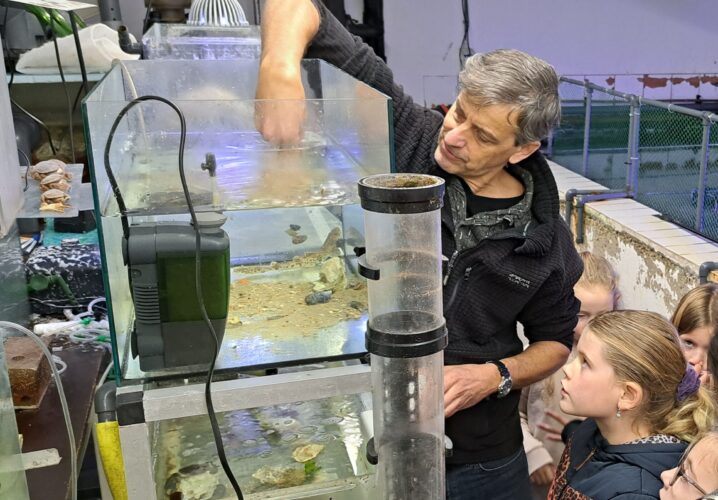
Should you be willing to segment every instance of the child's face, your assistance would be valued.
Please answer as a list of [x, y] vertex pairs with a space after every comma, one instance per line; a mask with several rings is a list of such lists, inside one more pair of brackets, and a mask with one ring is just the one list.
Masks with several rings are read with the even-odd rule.
[[613, 368], [607, 362], [603, 353], [603, 344], [587, 329], [580, 339], [576, 348], [577, 354], [571, 362], [564, 366], [563, 371], [565, 377], [562, 381], [560, 408], [565, 413], [582, 417], [605, 418], [616, 414], [618, 401], [622, 393], [622, 389], [617, 382]]
[[574, 346], [577, 344], [586, 325], [592, 318], [602, 313], [614, 310], [614, 293], [601, 286], [577, 286], [573, 289], [576, 296], [580, 301], [581, 305], [578, 317], [578, 322], [574, 330]]
[[693, 447], [677, 467], [663, 472], [661, 476], [664, 485], [659, 494], [661, 500], [694, 500], [718, 489], [718, 477], [716, 473], [716, 461], [718, 461], [716, 446], [716, 440], [712, 438], [704, 438]]
[[712, 335], [712, 328], [709, 326], [704, 326], [679, 335], [681, 342], [681, 346], [687, 361], [702, 378], [702, 382], [707, 376], [707, 355]]

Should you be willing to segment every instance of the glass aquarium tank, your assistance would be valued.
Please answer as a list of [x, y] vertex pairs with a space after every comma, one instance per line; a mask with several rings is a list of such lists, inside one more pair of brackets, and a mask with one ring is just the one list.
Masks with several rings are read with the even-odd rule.
[[[374, 468], [366, 460], [366, 432], [359, 417], [369, 394], [343, 396], [227, 412], [218, 416], [228, 461], [245, 497], [249, 499], [327, 498], [364, 499], [376, 498]], [[152, 429], [154, 474], [157, 498], [186, 498], [212, 500], [236, 498], [217, 457], [208, 418], [200, 416], [166, 420], [158, 423]]]
[[260, 40], [260, 30], [258, 26], [224, 27], [202, 26], [192, 26], [184, 24], [156, 23], [142, 37], [143, 55], [144, 59], [176, 59], [180, 60], [199, 59], [259, 59], [261, 51]]
[[[170, 327], [192, 310], [189, 297], [194, 297], [194, 232], [185, 230], [184, 254], [161, 238], [167, 226], [187, 226], [190, 219], [179, 173], [180, 122], [177, 113], [164, 102], [145, 101], [131, 108], [116, 126], [105, 165], [105, 150], [112, 126], [120, 111], [138, 96], [155, 95], [169, 100], [180, 109], [186, 121], [184, 168], [192, 202], [198, 214], [222, 219], [221, 230], [215, 224], [216, 252], [202, 256], [202, 286], [205, 305], [221, 341], [217, 371], [239, 371], [359, 357], [365, 353], [364, 338], [367, 304], [366, 284], [357, 274], [354, 248], [363, 246], [363, 215], [358, 205], [357, 182], [361, 177], [392, 171], [391, 102], [386, 96], [319, 60], [303, 61], [303, 81], [307, 97], [306, 101], [261, 101], [254, 98], [258, 66], [257, 60], [225, 62], [208, 60], [141, 60], [115, 65], [82, 103], [98, 222], [115, 361], [123, 380], [144, 380], [205, 372], [208, 364], [199, 354], [195, 365], [191, 361], [193, 348], [200, 352], [213, 342], [208, 330]], [[268, 143], [257, 130], [255, 122], [270, 114], [281, 116], [285, 109], [302, 117], [302, 139], [287, 146]], [[109, 165], [124, 203], [126, 220], [133, 233], [143, 226], [158, 228], [148, 244], [130, 246], [124, 241], [123, 218], [107, 170]], [[136, 351], [149, 343], [161, 350], [183, 349], [181, 362], [141, 363]], [[128, 270], [125, 254], [139, 255], [150, 247], [167, 258], [147, 272], [143, 262]], [[163, 322], [162, 333], [152, 338], [133, 334], [136, 325], [149, 318], [149, 323]], [[139, 286], [141, 276], [158, 282], [152, 293], [156, 308], [135, 307], [149, 292]], [[185, 343], [193, 334], [201, 342]]]

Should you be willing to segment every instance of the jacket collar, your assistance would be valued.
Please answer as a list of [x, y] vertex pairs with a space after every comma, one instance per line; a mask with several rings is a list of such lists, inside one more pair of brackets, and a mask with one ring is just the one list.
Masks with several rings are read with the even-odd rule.
[[[513, 250], [516, 254], [541, 257], [549, 253], [554, 235], [556, 222], [562, 223], [560, 215], [558, 190], [552, 173], [545, 158], [538, 150], [537, 151], [521, 162], [510, 167], [526, 169], [531, 175], [534, 183], [534, 194], [531, 205], [532, 217], [534, 221], [526, 228], [513, 228], [495, 235], [495, 238], [514, 237], [524, 241]], [[442, 215], [442, 220], [454, 231], [450, 208], [446, 206], [450, 200], [445, 195], [445, 206]], [[444, 171], [436, 164], [436, 172], [433, 173], [447, 179], [452, 175]]]

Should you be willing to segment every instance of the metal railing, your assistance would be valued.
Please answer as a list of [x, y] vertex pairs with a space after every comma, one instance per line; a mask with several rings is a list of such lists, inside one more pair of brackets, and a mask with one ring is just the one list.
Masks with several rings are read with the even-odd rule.
[[599, 86], [590, 82], [562, 78], [560, 89], [563, 116], [561, 126], [553, 132], [548, 149], [554, 161], [607, 187], [608, 192], [573, 192], [567, 205], [567, 219], [575, 197], [579, 208], [583, 209], [583, 203], [608, 198], [631, 197], [660, 212], [665, 218], [714, 240], [718, 241], [718, 125], [718, 115], [673, 104], [651, 100]]

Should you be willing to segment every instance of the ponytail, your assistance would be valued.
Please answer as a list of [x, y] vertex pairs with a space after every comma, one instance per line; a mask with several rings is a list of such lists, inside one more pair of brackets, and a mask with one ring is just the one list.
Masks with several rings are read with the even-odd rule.
[[677, 402], [675, 406], [664, 419], [665, 424], [657, 429], [658, 433], [670, 435], [687, 442], [695, 442], [714, 428], [716, 415], [716, 404], [709, 390], [701, 386], [698, 391], [681, 402]]

